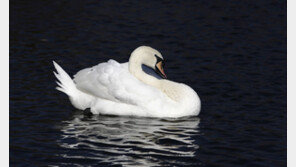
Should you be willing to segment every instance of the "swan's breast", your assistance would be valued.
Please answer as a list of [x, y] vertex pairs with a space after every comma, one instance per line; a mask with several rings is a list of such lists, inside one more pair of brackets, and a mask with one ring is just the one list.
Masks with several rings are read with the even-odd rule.
[[175, 101], [185, 110], [183, 111], [194, 112], [199, 112], [200, 108], [200, 100], [196, 92], [190, 87], [189, 86], [182, 83], [173, 82], [168, 80], [162, 80], [161, 89], [161, 91], [174, 101]]

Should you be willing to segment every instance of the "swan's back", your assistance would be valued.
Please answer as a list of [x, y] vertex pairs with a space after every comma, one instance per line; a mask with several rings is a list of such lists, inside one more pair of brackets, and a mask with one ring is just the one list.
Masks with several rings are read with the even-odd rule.
[[128, 63], [120, 64], [113, 60], [109, 60], [108, 62], [99, 64], [93, 67], [84, 69], [78, 72], [74, 77], [74, 81], [78, 89], [88, 94], [90, 94], [96, 97], [111, 101], [141, 106], [146, 106], [147, 103], [151, 103], [154, 101], [160, 100], [163, 96], [161, 92], [158, 89], [151, 86], [143, 83], [130, 74], [128, 70]]

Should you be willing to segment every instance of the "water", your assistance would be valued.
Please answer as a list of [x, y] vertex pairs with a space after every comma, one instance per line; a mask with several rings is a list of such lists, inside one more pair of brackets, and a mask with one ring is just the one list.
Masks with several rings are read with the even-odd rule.
[[[78, 113], [73, 120], [66, 121], [61, 125], [62, 137], [57, 142], [61, 147], [74, 151], [70, 153], [65, 153], [60, 156], [71, 159], [82, 159], [86, 157], [94, 162], [118, 164], [133, 166], [151, 166], [164, 165], [169, 163], [177, 165], [190, 164], [187, 160], [195, 156], [196, 151], [199, 147], [193, 138], [199, 134], [199, 130], [197, 129], [199, 122], [199, 118], [195, 117], [183, 119], [174, 120], [138, 118], [99, 116], [95, 116], [90, 118], [86, 118]], [[83, 156], [74, 152], [77, 150], [85, 152]]]
[[[285, 1], [150, 1], [79, 1], [21, 1], [11, 0], [10, 5], [10, 142], [10, 166], [47, 166], [51, 165], [66, 166], [272, 166], [286, 166], [286, 5]], [[202, 101], [202, 108], [200, 116], [176, 119], [160, 119], [90, 115], [85, 111], [80, 111], [71, 106], [67, 96], [55, 90], [52, 60], [60, 64], [70, 75], [74, 75], [78, 70], [98, 64], [111, 58], [126, 63], [132, 50], [140, 45], [149, 45], [159, 50], [166, 60], [166, 72], [169, 79], [187, 84], [197, 91]]]

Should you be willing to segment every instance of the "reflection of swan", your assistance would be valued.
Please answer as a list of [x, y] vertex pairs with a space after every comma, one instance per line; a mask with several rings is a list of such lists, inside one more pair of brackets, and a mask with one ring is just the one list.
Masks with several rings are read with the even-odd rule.
[[[108, 163], [115, 164], [141, 166], [145, 165], [150, 166], [158, 166], [165, 162], [166, 159], [174, 157], [194, 157], [198, 146], [193, 138], [198, 134], [198, 130], [199, 118], [193, 117], [175, 120], [153, 119], [121, 117], [99, 116], [94, 116], [90, 118], [83, 118], [83, 115], [79, 115], [74, 119], [63, 123], [64, 125], [61, 130], [63, 132], [62, 139], [58, 141], [61, 147], [72, 150], [62, 156], [71, 159], [93, 159]], [[86, 156], [84, 152], [87, 152]]]
[[178, 117], [194, 115], [198, 115], [200, 111], [200, 101], [196, 92], [187, 85], [155, 77], [155, 75], [145, 73], [142, 68], [145, 65], [155, 70], [161, 77], [166, 78], [163, 67], [164, 65], [164, 61], [162, 55], [156, 50], [150, 47], [142, 46], [134, 50], [132, 53], [128, 63], [120, 64], [114, 60], [110, 60], [106, 63], [102, 63], [90, 68], [87, 68], [80, 71], [74, 76], [74, 82], [68, 75], [59, 65], [54, 62], [54, 66], [59, 74], [55, 74], [59, 81], [57, 89], [67, 94], [75, 107], [83, 110], [90, 107], [92, 113], [97, 114], [122, 115], [128, 115], [152, 117]]

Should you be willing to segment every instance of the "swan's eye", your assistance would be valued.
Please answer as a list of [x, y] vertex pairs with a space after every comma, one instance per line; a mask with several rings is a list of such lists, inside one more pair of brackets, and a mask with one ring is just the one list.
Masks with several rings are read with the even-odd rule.
[[155, 56], [157, 60], [156, 64], [160, 62], [161, 61], [163, 61], [163, 59], [159, 57], [159, 56], [155, 54]]

